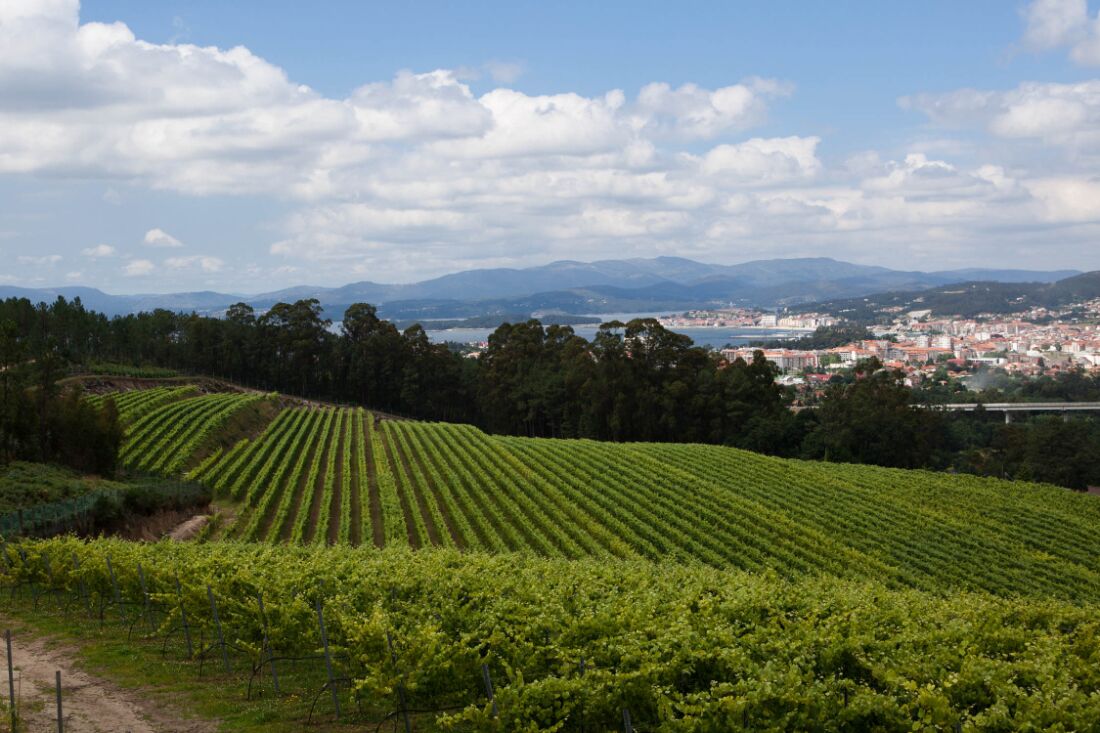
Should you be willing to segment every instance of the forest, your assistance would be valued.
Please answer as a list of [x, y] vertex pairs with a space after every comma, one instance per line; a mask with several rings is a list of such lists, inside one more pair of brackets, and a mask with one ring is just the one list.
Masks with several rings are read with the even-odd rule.
[[[278, 303], [263, 314], [238, 303], [222, 319], [160, 310], [111, 318], [85, 309], [79, 300], [36, 305], [25, 299], [0, 300], [0, 448], [6, 458], [48, 459], [78, 468], [99, 465], [109, 475], [118, 446], [117, 418], [72, 401], [56, 382], [66, 371], [102, 361], [218, 377], [258, 389], [364, 407], [401, 416], [471, 424], [492, 433], [516, 436], [723, 444], [778, 456], [912, 468], [930, 468], [1051, 482], [1080, 489], [1100, 483], [1100, 425], [1092, 418], [1039, 417], [1005, 426], [999, 418], [913, 409], [926, 398], [905, 386], [901, 376], [872, 361], [828, 386], [815, 410], [791, 411], [791, 394], [777, 382], [777, 370], [762, 357], [732, 362], [649, 319], [603, 323], [592, 341], [578, 336], [569, 326], [544, 325], [535, 320], [499, 326], [479, 358], [470, 358], [430, 340], [419, 324], [400, 330], [368, 304], [351, 304], [337, 328], [324, 317], [317, 300]], [[1096, 394], [1097, 379], [1073, 373], [1025, 389], [1046, 396]], [[77, 432], [100, 437], [78, 452], [64, 436]]]

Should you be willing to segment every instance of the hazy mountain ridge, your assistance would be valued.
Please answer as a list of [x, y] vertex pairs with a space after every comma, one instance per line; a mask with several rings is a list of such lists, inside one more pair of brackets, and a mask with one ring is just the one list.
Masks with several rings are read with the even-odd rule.
[[1075, 275], [1052, 282], [1001, 282], [982, 280], [958, 283], [927, 289], [907, 291], [893, 291], [848, 298], [805, 304], [800, 310], [819, 310], [841, 315], [852, 320], [869, 323], [884, 319], [884, 309], [929, 310], [935, 315], [973, 317], [983, 313], [1013, 313], [1036, 307], [1055, 308], [1100, 297], [1100, 270]]
[[24, 297], [37, 301], [79, 297], [87, 307], [113, 315], [160, 308], [220, 315], [231, 304], [244, 301], [261, 310], [280, 302], [317, 297], [330, 317], [338, 318], [350, 303], [369, 302], [377, 305], [384, 316], [397, 319], [445, 319], [525, 312], [553, 312], [573, 314], [668, 310], [726, 304], [768, 307], [893, 291], [917, 291], [967, 280], [982, 279], [1014, 283], [1030, 281], [1053, 282], [1079, 273], [1072, 271], [985, 270], [979, 269], [932, 272], [902, 271], [823, 258], [761, 260], [731, 265], [713, 265], [673, 256], [648, 259], [605, 260], [588, 263], [565, 260], [525, 269], [499, 268], [463, 271], [416, 283], [388, 284], [364, 281], [333, 288], [303, 285], [249, 296], [204, 291], [189, 293], [114, 295], [80, 286], [34, 289], [0, 285], [0, 297]]

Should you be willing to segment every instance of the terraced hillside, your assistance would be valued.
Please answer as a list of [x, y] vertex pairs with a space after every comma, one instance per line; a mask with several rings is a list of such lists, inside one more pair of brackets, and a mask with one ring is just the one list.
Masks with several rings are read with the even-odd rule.
[[122, 391], [93, 395], [86, 397], [92, 404], [101, 405], [108, 399], [114, 400], [118, 410], [120, 419], [123, 424], [128, 424], [141, 417], [148, 412], [156, 408], [175, 401], [199, 394], [193, 386], [186, 385], [181, 387], [159, 387], [143, 390]]
[[126, 437], [119, 457], [128, 467], [147, 472], [174, 473], [180, 469], [209, 436], [223, 426], [237, 410], [261, 399], [262, 395], [251, 393], [216, 393], [172, 401], [150, 410], [128, 425]]
[[301, 407], [282, 410], [259, 434], [196, 462], [192, 454], [204, 434], [216, 432], [225, 415], [255, 396], [209, 395], [180, 400], [156, 409], [133, 424], [124, 453], [131, 464], [153, 471], [191, 470], [188, 477], [209, 484], [232, 518], [215, 534], [216, 538], [299, 544], [334, 544], [529, 552], [548, 557], [639, 557], [693, 562], [752, 571], [771, 570], [787, 576], [823, 573], [924, 589], [965, 588], [1004, 594], [1025, 593], [1071, 599], [1100, 599], [1099, 504], [1095, 498], [1052, 487], [926, 472], [784, 460], [717, 446], [666, 444], [613, 444], [582, 440], [531, 439], [490, 436], [470, 426], [382, 420], [361, 409]]

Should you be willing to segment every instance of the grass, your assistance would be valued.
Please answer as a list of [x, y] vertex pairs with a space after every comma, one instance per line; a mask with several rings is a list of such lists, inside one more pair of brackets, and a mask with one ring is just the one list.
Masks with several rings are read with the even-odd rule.
[[205, 458], [218, 449], [227, 450], [241, 440], [247, 438], [252, 439], [263, 432], [264, 428], [276, 417], [282, 408], [277, 399], [273, 395], [268, 398], [249, 403], [236, 411], [219, 429], [214, 431], [198, 446], [185, 463], [185, 468], [193, 468], [201, 463]]
[[83, 476], [66, 468], [45, 464], [17, 461], [0, 468], [0, 515], [37, 505], [76, 498], [100, 489], [124, 489], [124, 484], [90, 476]]
[[[13, 624], [13, 637], [26, 633], [57, 638], [71, 647], [74, 659], [83, 670], [122, 687], [141, 692], [150, 707], [215, 722], [217, 730], [227, 733], [297, 733], [305, 729], [337, 733], [371, 730], [390, 710], [366, 710], [340, 722], [335, 719], [328, 693], [318, 695], [316, 709], [310, 724], [310, 709], [325, 680], [321, 661], [298, 663], [297, 668], [284, 661], [278, 671], [282, 690], [294, 691], [275, 696], [269, 676], [262, 676], [253, 690], [253, 699], [248, 699], [249, 664], [242, 656], [232, 658], [232, 674], [223, 673], [217, 653], [201, 664], [187, 659], [182, 638], [177, 634], [166, 646], [162, 638], [145, 638], [136, 632], [129, 638], [129, 627], [108, 608], [103, 624], [92, 623], [78, 615], [62, 613], [51, 599], [40, 598], [37, 608], [25, 590], [10, 602], [6, 588], [4, 613]], [[421, 733], [437, 732], [431, 716], [414, 716], [412, 730]], [[8, 718], [0, 720], [0, 733], [7, 733]]]
[[134, 378], [167, 378], [179, 376], [179, 372], [171, 369], [153, 366], [139, 366], [115, 363], [102, 362], [88, 364], [84, 370], [87, 374], [107, 376], [116, 376]]

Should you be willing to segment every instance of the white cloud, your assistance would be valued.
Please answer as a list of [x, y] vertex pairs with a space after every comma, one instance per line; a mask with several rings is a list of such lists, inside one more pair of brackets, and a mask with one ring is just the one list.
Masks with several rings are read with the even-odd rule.
[[67, 272], [65, 276], [67, 280], [72, 281], [77, 281], [83, 279], [83, 273], [79, 271], [71, 271]]
[[742, 143], [720, 145], [709, 151], [702, 160], [702, 170], [707, 174], [727, 177], [735, 182], [750, 184], [773, 183], [812, 178], [822, 170], [822, 166], [816, 155], [816, 148], [820, 141], [819, 137], [788, 137], [768, 139], [754, 138]]
[[1025, 27], [1024, 46], [1035, 51], [1043, 51], [1063, 47], [1069, 47], [1071, 59], [1082, 65], [1100, 65], [1100, 13], [1094, 18], [1089, 18], [1087, 0], [1034, 0], [1024, 10]]
[[712, 90], [703, 89], [694, 84], [686, 84], [674, 89], [665, 83], [652, 83], [642, 88], [636, 104], [640, 124], [655, 131], [673, 134], [689, 138], [707, 139], [732, 130], [741, 130], [761, 123], [766, 116], [767, 100], [774, 97], [790, 95], [791, 86], [773, 80], [763, 79], [752, 79], [747, 82]]
[[16, 261], [20, 264], [40, 266], [51, 266], [63, 261], [63, 256], [56, 254], [40, 256], [18, 256]]
[[1100, 222], [1100, 180], [1086, 180], [1070, 178], [1045, 178], [1029, 182], [1026, 187], [1042, 204], [1041, 212], [1044, 219], [1055, 222]]
[[164, 265], [171, 269], [180, 270], [185, 269], [198, 268], [205, 272], [211, 273], [220, 271], [224, 265], [224, 261], [217, 257], [198, 255], [193, 256], [169, 258], [164, 261]]
[[[588, 259], [675, 251], [708, 259], [820, 254], [882, 261], [879, 252], [921, 253], [929, 259], [1000, 257], [1014, 240], [1041, 251], [1043, 233], [1068, 221], [1081, 241], [1094, 234], [1088, 201], [1100, 153], [1100, 81], [1022, 84], [1007, 91], [969, 90], [904, 98], [902, 105], [924, 112], [937, 128], [976, 128], [978, 135], [944, 135], [891, 153], [868, 151], [828, 166], [828, 144], [810, 128], [780, 137], [751, 129], [766, 122], [771, 107], [794, 90], [784, 82], [749, 77], [709, 88], [654, 82], [636, 91], [532, 93], [497, 87], [476, 95], [462, 70], [403, 71], [334, 99], [291, 81], [282, 69], [241, 47], [227, 49], [141, 41], [124, 24], [79, 23], [76, 1], [0, 2], [0, 173], [102, 182], [112, 203], [129, 187], [166, 189], [191, 195], [275, 196], [285, 205], [286, 216], [272, 226], [271, 262], [254, 263], [263, 277], [413, 279], [465, 267], [532, 264], [556, 258]], [[1083, 45], [1094, 20], [1074, 8], [1031, 5], [1027, 46], [1036, 50]], [[180, 280], [233, 269], [216, 256], [124, 260], [120, 265], [128, 275], [168, 274]], [[510, 62], [485, 64], [476, 72], [506, 86], [523, 70]], [[182, 247], [177, 237], [153, 228], [143, 238], [147, 246]], [[90, 246], [86, 257], [118, 255]], [[1029, 157], [1014, 155], [1021, 148], [1041, 151]]]
[[917, 110], [927, 115], [933, 123], [948, 127], [980, 126], [996, 136], [1008, 139], [1031, 138], [1066, 147], [1100, 149], [1100, 79], [1072, 83], [1048, 83], [1026, 82], [1011, 90], [999, 91], [964, 89], [944, 94], [920, 94], [898, 100], [902, 107]]
[[155, 270], [155, 266], [152, 261], [145, 259], [136, 259], [128, 262], [123, 268], [123, 273], [127, 276], [134, 277], [147, 275], [151, 273]]
[[116, 254], [116, 250], [113, 246], [106, 244], [100, 244], [93, 247], [86, 248], [82, 250], [82, 255], [92, 258], [102, 258], [114, 256]]
[[152, 247], [165, 248], [178, 248], [183, 246], [181, 241], [159, 228], [154, 228], [146, 232], [143, 240], [145, 244]]

